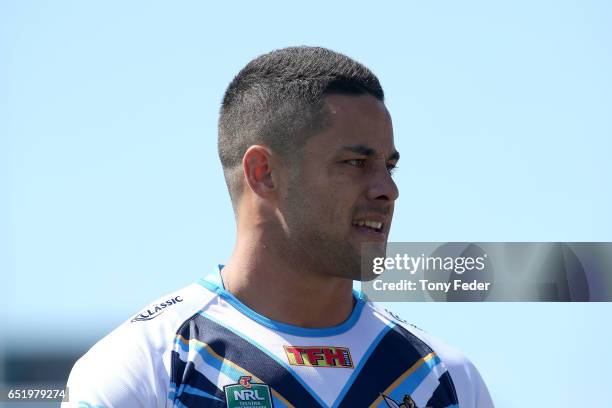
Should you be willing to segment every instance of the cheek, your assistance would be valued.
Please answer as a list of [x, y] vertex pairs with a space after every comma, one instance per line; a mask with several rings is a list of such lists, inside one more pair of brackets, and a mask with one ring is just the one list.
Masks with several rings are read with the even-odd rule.
[[328, 222], [333, 223], [333, 229], [345, 229], [350, 226], [350, 221], [355, 202], [354, 197], [339, 187], [331, 191], [329, 195], [327, 202], [329, 218]]
[[296, 203], [299, 209], [307, 214], [307, 218], [311, 220], [314, 224], [321, 225], [321, 228], [329, 230], [338, 228], [347, 217], [347, 213], [346, 206], [338, 193], [337, 189], [332, 188], [328, 185], [324, 186], [318, 186], [307, 191], [304, 191], [305, 194], [303, 202]]
[[309, 183], [302, 183], [302, 195], [305, 200], [302, 209], [308, 212], [309, 218], [314, 219], [317, 224], [327, 224], [326, 229], [344, 229], [350, 225], [350, 221], [353, 209], [359, 198], [359, 193], [358, 182], [350, 170], [354, 170], [347, 167], [346, 171], [339, 172], [335, 171], [322, 172], [318, 169], [308, 176]]

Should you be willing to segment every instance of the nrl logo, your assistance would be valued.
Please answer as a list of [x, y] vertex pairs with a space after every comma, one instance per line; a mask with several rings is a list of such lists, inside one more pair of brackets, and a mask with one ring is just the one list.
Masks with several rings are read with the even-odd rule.
[[225, 386], [224, 390], [227, 408], [250, 407], [273, 408], [273, 402], [270, 391], [269, 386], [261, 383], [252, 383], [252, 376], [243, 376], [239, 378], [238, 383]]

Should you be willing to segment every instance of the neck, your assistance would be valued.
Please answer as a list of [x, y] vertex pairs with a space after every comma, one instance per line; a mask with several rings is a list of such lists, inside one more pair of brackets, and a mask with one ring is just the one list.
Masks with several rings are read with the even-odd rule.
[[225, 288], [243, 303], [263, 316], [284, 323], [307, 328], [319, 328], [332, 327], [343, 323], [350, 315], [353, 309], [352, 280], [319, 274], [300, 265], [299, 260], [287, 260], [278, 252], [282, 249], [264, 240], [265, 234], [254, 231], [250, 233], [240, 233], [234, 251], [229, 261], [222, 271], [222, 276]]

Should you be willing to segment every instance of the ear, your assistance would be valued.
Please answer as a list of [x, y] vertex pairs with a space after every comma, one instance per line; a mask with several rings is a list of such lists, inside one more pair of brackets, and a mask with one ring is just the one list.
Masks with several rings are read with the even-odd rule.
[[277, 187], [272, 174], [273, 164], [272, 152], [264, 146], [258, 145], [253, 145], [248, 148], [243, 157], [242, 163], [244, 176], [247, 184], [254, 193], [261, 197], [268, 197]]

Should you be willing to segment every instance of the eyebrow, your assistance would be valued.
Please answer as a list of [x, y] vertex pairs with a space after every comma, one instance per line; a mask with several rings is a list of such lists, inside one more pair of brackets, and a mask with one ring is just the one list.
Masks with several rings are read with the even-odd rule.
[[[360, 145], [346, 145], [342, 147], [342, 150], [346, 150], [355, 153], [368, 157], [372, 157], [372, 156], [376, 155], [376, 150], [367, 146], [359, 144]], [[399, 151], [394, 151], [388, 158], [387, 160], [393, 160], [398, 161], [400, 157]]]

